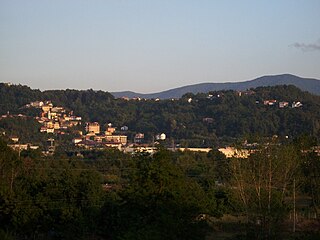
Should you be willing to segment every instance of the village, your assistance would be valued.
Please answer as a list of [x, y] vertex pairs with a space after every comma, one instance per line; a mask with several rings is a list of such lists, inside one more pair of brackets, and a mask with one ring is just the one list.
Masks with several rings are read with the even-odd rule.
[[[83, 122], [81, 116], [76, 116], [72, 110], [68, 110], [60, 106], [54, 106], [50, 100], [45, 101], [35, 101], [25, 105], [24, 108], [34, 108], [40, 110], [40, 115], [34, 118], [41, 126], [39, 131], [44, 134], [48, 134], [48, 138], [46, 143], [46, 147], [41, 152], [46, 155], [52, 155], [55, 151], [56, 146], [55, 139], [56, 136], [70, 135], [74, 136], [72, 140], [72, 144], [76, 149], [91, 150], [102, 150], [108, 148], [115, 148], [126, 153], [130, 153], [145, 152], [151, 154], [157, 151], [159, 145], [167, 140], [166, 133], [159, 133], [155, 135], [151, 141], [145, 140], [145, 134], [137, 131], [129, 140], [127, 134], [129, 127], [127, 126], [116, 127], [111, 123], [106, 123], [103, 127], [97, 122]], [[264, 106], [276, 106], [281, 109], [286, 108], [299, 108], [304, 105], [299, 101], [290, 103], [286, 101], [278, 101], [275, 99], [269, 99], [262, 102]], [[234, 156], [243, 157], [248, 157], [252, 150], [244, 149], [240, 151], [230, 146], [217, 149], [229, 158]], [[21, 143], [18, 136], [9, 136], [12, 142], [9, 146], [18, 151], [29, 149], [37, 149], [40, 147], [32, 143]], [[213, 148], [198, 148], [200, 147], [184, 148], [169, 142], [167, 149], [174, 151], [182, 151], [209, 152]], [[252, 95], [256, 92], [251, 91], [237, 91], [236, 93], [239, 97], [247, 95]], [[23, 118], [28, 117], [21, 114], [14, 116], [9, 114], [3, 115], [0, 118], [13, 117]], [[207, 99], [211, 100], [215, 98], [222, 98], [223, 94], [212, 95], [208, 94]], [[214, 118], [206, 117], [201, 120], [206, 123], [212, 123]], [[192, 103], [193, 99], [188, 97], [187, 102]], [[257, 100], [255, 104], [261, 104]], [[158, 98], [153, 101], [160, 101]], [[140, 101], [142, 99], [132, 99]]]

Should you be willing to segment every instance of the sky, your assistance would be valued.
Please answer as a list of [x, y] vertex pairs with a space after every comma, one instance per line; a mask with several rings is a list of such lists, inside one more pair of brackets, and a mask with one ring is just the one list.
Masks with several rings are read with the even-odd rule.
[[156, 92], [187, 85], [206, 82], [232, 82], [250, 80], [261, 76], [288, 73], [304, 77], [320, 79], [320, 0], [209, 0], [0, 0], [0, 81], [26, 85], [36, 89], [90, 89], [108, 91], [120, 91], [129, 90], [142, 93]]

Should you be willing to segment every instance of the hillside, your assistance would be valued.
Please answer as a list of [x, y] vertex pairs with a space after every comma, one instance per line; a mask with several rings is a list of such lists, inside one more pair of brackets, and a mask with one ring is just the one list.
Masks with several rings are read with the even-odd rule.
[[229, 90], [244, 90], [264, 86], [289, 85], [293, 85], [299, 88], [304, 91], [307, 91], [316, 95], [320, 95], [320, 80], [307, 78], [303, 78], [289, 74], [285, 74], [281, 75], [265, 76], [252, 80], [241, 82], [215, 83], [205, 83], [190, 85], [156, 93], [146, 94], [137, 93], [129, 91], [119, 92], [111, 92], [117, 98], [125, 96], [131, 98], [137, 97], [149, 99], [156, 98], [164, 99], [179, 98], [186, 93], [204, 93], [212, 91]]
[[[108, 92], [88, 90], [84, 91], [72, 90], [46, 91], [33, 90], [25, 86], [18, 85], [8, 86], [0, 83], [0, 114], [6, 114], [9, 110], [10, 114], [25, 114], [29, 116], [38, 116], [36, 109], [23, 107], [28, 103], [39, 100], [50, 100], [56, 106], [61, 106], [73, 111], [75, 115], [82, 117], [83, 121], [99, 122], [104, 129], [106, 124], [111, 122], [119, 131], [122, 126], [127, 126], [129, 130], [124, 132], [117, 131], [121, 134], [126, 134], [131, 141], [136, 133], [140, 132], [145, 134], [146, 141], [151, 141], [156, 134], [165, 133], [169, 139], [184, 146], [190, 146], [205, 147], [215, 145], [221, 145], [221, 139], [232, 138], [239, 138], [250, 135], [271, 136], [275, 135], [295, 137], [305, 134], [320, 137], [320, 96], [315, 95], [305, 92], [294, 86], [286, 86], [260, 87], [256, 88], [251, 91], [240, 94], [233, 90], [210, 92], [210, 94], [186, 94], [178, 100], [162, 100], [158, 101], [150, 100], [132, 100], [116, 99]], [[274, 104], [264, 103], [268, 100], [277, 100]], [[297, 102], [303, 103], [298, 107], [291, 107]], [[280, 102], [287, 104], [281, 108]], [[6, 130], [5, 125], [0, 126]], [[16, 134], [12, 129], [12, 134]]]

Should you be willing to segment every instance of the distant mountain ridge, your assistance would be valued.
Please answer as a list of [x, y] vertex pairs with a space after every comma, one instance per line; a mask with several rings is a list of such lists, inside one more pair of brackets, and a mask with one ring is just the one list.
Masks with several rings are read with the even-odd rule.
[[320, 80], [316, 79], [308, 78], [304, 78], [289, 74], [284, 74], [280, 75], [276, 75], [264, 76], [252, 80], [240, 82], [214, 83], [203, 83], [185, 86], [164, 91], [156, 93], [145, 94], [132, 92], [132, 91], [115, 92], [111, 92], [112, 95], [117, 98], [125, 97], [132, 98], [137, 97], [149, 99], [156, 98], [162, 99], [179, 98], [187, 93], [204, 93], [212, 91], [229, 90], [238, 90], [240, 91], [252, 88], [267, 86], [286, 85], [293, 85], [299, 88], [304, 91], [307, 91], [313, 94], [320, 95]]

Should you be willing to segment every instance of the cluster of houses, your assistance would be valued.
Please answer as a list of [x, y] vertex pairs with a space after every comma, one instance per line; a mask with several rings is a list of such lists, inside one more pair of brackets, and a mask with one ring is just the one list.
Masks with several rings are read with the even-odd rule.
[[0, 116], [0, 120], [6, 118], [19, 118], [26, 119], [27, 117], [27, 116], [22, 114], [18, 114], [14, 115], [15, 114], [10, 114], [10, 112], [6, 112], [8, 113]]
[[20, 140], [18, 136], [11, 136], [9, 137], [12, 142], [12, 144], [8, 144], [8, 146], [12, 148], [14, 150], [20, 153], [22, 150], [26, 150], [30, 149], [35, 150], [39, 148], [39, 146], [37, 145], [31, 144], [33, 143], [26, 143], [22, 144], [18, 141]]
[[[136, 150], [137, 145], [142, 148], [145, 146], [144, 133], [135, 133], [133, 140], [133, 145], [128, 146], [128, 140], [126, 135], [121, 134], [117, 134], [116, 129], [111, 123], [107, 124], [105, 131], [101, 131], [101, 125], [97, 122], [87, 122], [85, 125], [85, 132], [77, 131], [78, 137], [71, 139], [74, 146], [84, 149], [103, 149], [108, 147], [112, 147], [126, 152]], [[26, 108], [36, 108], [41, 109], [41, 115], [35, 119], [42, 125], [39, 132], [48, 133], [65, 134], [65, 130], [74, 126], [81, 125], [82, 121], [81, 117], [73, 115], [73, 111], [67, 111], [64, 107], [54, 106], [51, 101], [36, 101], [25, 105]], [[164, 140], [167, 136], [163, 133], [156, 136], [156, 140]], [[129, 131], [127, 126], [126, 126], [121, 127], [121, 132]], [[50, 145], [54, 151], [54, 143], [50, 142]]]
[[100, 131], [100, 124], [97, 122], [87, 122], [85, 126], [85, 134], [75, 138], [72, 141], [75, 146], [87, 149], [100, 149], [108, 147], [114, 147], [119, 149], [120, 151], [127, 143], [127, 136], [125, 135], [121, 135], [115, 134], [116, 130], [116, 128], [112, 127], [112, 123], [109, 123], [106, 129], [104, 132]]
[[58, 106], [54, 106], [51, 101], [37, 101], [27, 104], [25, 107], [29, 108], [32, 107], [41, 109], [41, 116], [37, 117], [36, 120], [43, 126], [40, 128], [40, 132], [49, 133], [53, 133], [64, 134], [64, 131], [69, 128], [75, 126], [80, 125], [81, 123], [82, 118], [78, 116], [74, 116], [72, 111], [68, 111], [63, 107]]
[[[278, 102], [278, 108], [279, 107], [280, 108], [286, 108], [290, 106], [290, 103], [286, 101], [280, 101], [279, 103], [277, 100], [273, 99], [269, 100], [264, 100], [263, 103], [265, 106], [276, 106]], [[303, 106], [303, 104], [299, 101], [295, 102], [292, 102], [291, 104], [291, 108], [298, 108]]]

